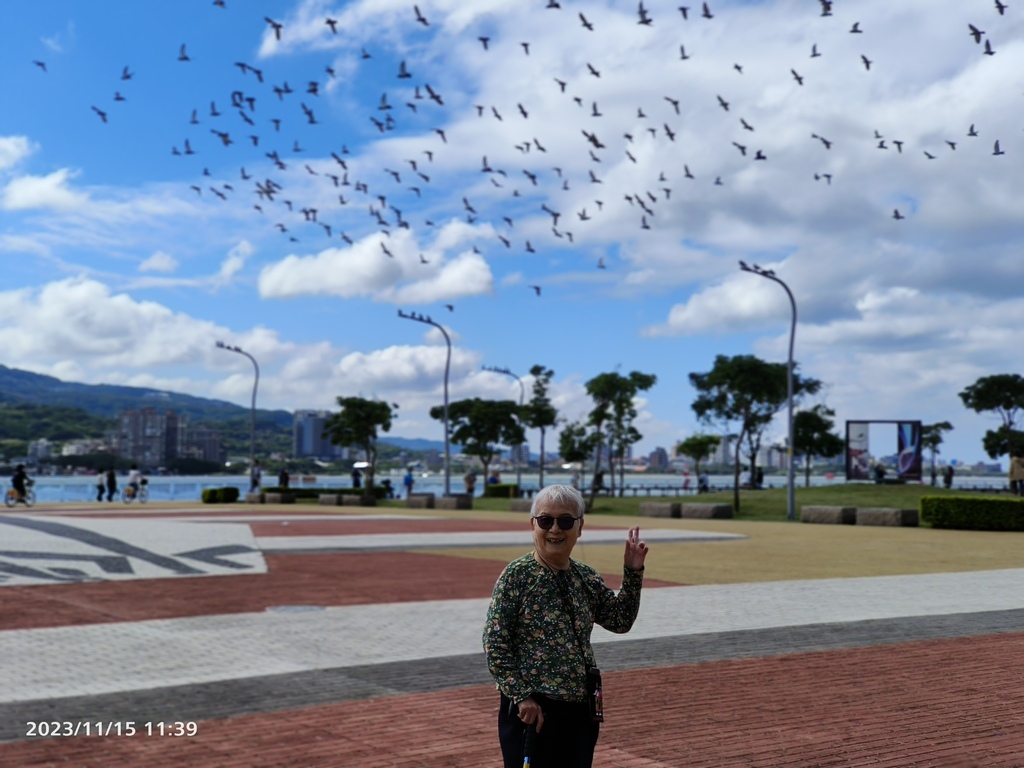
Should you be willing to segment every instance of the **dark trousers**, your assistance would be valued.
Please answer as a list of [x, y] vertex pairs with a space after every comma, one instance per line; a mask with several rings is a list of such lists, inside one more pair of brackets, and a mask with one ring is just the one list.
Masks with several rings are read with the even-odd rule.
[[[591, 768], [596, 744], [599, 734], [600, 724], [591, 719], [589, 702], [564, 702], [534, 693], [533, 697], [540, 705], [544, 715], [543, 729], [536, 735], [529, 768]], [[517, 708], [509, 699], [502, 694], [498, 719], [498, 730], [505, 768], [523, 768], [523, 752], [527, 728], [518, 717]]]

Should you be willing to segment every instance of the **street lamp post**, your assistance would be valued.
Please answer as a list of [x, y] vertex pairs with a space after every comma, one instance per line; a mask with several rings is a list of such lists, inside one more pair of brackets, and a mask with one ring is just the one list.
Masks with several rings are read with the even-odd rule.
[[[521, 414], [524, 403], [525, 389], [521, 379], [507, 368], [503, 368], [487, 366], [482, 366], [482, 370], [499, 373], [510, 376], [518, 382], [520, 389], [520, 396], [519, 405]], [[517, 447], [516, 454], [516, 476], [517, 494], [521, 489], [521, 464], [520, 466], [522, 443]]]
[[757, 265], [750, 266], [741, 260], [739, 264], [742, 271], [750, 272], [766, 278], [780, 284], [785, 290], [791, 305], [792, 313], [789, 343], [787, 374], [788, 437], [787, 454], [788, 461], [787, 504], [787, 520], [795, 520], [795, 478], [794, 455], [794, 402], [793, 389], [794, 367], [794, 346], [797, 317], [797, 309], [794, 297], [789, 287], [785, 282], [775, 275], [774, 271], [761, 268]]
[[257, 362], [253, 356], [239, 347], [228, 345], [221, 341], [216, 341], [216, 347], [237, 353], [245, 356], [253, 363], [255, 371], [255, 377], [252, 395], [251, 410], [250, 455], [249, 467], [251, 474], [255, 461], [256, 402], [259, 377], [259, 367]]
[[398, 316], [404, 319], [408, 319], [430, 325], [440, 330], [447, 342], [447, 355], [444, 379], [444, 449], [445, 453], [444, 464], [444, 488], [446, 497], [450, 495], [450, 457], [449, 434], [449, 397], [448, 390], [451, 355], [451, 343], [450, 338], [443, 326], [434, 321], [430, 317], [412, 313], [407, 314], [399, 309]]

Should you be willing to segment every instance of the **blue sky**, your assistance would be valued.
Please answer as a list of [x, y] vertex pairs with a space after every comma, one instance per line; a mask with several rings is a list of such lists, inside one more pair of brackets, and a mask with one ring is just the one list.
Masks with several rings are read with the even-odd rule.
[[652, 24], [639, 24], [636, 2], [528, 0], [326, 2], [320, 0], [147, 3], [46, 1], [4, 5], [0, 22], [0, 243], [5, 279], [0, 292], [2, 363], [82, 382], [151, 386], [247, 404], [253, 379], [248, 361], [214, 347], [216, 339], [244, 347], [261, 362], [260, 406], [285, 408], [330, 407], [337, 395], [377, 396], [402, 405], [396, 435], [437, 438], [441, 428], [425, 412], [440, 401], [445, 349], [438, 333], [397, 316], [397, 309], [431, 315], [454, 335], [451, 397], [518, 397], [516, 382], [480, 366], [506, 367], [523, 376], [536, 363], [553, 368], [555, 402], [570, 421], [589, 410], [583, 382], [607, 370], [654, 372], [659, 384], [641, 400], [641, 450], [670, 445], [696, 430], [688, 373], [709, 370], [718, 353], [785, 361], [790, 307], [780, 286], [737, 269], [739, 259], [771, 268], [792, 287], [800, 310], [796, 354], [802, 372], [825, 382], [822, 398], [842, 420], [907, 418], [954, 423], [942, 456], [971, 462], [982, 458], [981, 437], [995, 422], [966, 411], [956, 393], [981, 376], [1015, 371], [1024, 319], [1021, 197], [1024, 30], [1016, 7], [1000, 15], [989, 0], [842, 0], [827, 17], [812, 0], [711, 3], [711, 20], [693, 3], [685, 20], [674, 2], [644, 2]]

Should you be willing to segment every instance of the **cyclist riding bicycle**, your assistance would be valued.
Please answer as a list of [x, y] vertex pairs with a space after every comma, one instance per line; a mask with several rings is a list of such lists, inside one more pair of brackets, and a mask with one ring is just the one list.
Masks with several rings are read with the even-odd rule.
[[134, 495], [138, 495], [140, 487], [142, 476], [136, 464], [132, 463], [127, 479], [129, 487], [131, 487]]
[[30, 481], [26, 471], [24, 464], [18, 464], [15, 472], [11, 479], [11, 484], [18, 496], [18, 501], [24, 503], [27, 493], [27, 485]]

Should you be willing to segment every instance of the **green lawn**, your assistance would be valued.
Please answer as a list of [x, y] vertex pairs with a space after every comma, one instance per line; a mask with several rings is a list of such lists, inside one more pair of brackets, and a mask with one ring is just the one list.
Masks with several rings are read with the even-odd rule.
[[[981, 497], [1007, 498], [1006, 494], [959, 491], [921, 485], [896, 485], [851, 484], [827, 487], [795, 488], [796, 515], [798, 519], [801, 505], [816, 505], [864, 507], [890, 507], [918, 509], [920, 500], [923, 496], [977, 494]], [[740, 492], [740, 509], [734, 518], [742, 520], [785, 521], [787, 509], [787, 493], [785, 488]], [[592, 514], [637, 515], [643, 501], [671, 501], [733, 504], [733, 493], [729, 491], [684, 497], [627, 497], [621, 498], [597, 497]], [[508, 509], [508, 501], [496, 499], [475, 499], [473, 508], [498, 511]]]
[[[806, 505], [865, 507], [889, 507], [918, 509], [921, 497], [932, 495], [968, 495], [979, 497], [1008, 498], [1007, 494], [975, 491], [953, 490], [923, 485], [895, 485], [850, 484], [824, 487], [796, 487], [795, 492], [796, 515], [799, 520], [800, 507]], [[786, 521], [787, 497], [785, 488], [740, 492], [740, 508], [734, 519], [756, 521]], [[732, 490], [695, 496], [675, 497], [597, 497], [592, 514], [638, 515], [641, 503], [645, 501], [670, 501], [733, 504]], [[475, 498], [473, 504], [474, 510], [491, 511], [509, 511], [509, 499]], [[380, 506], [405, 508], [405, 499], [383, 501]]]

